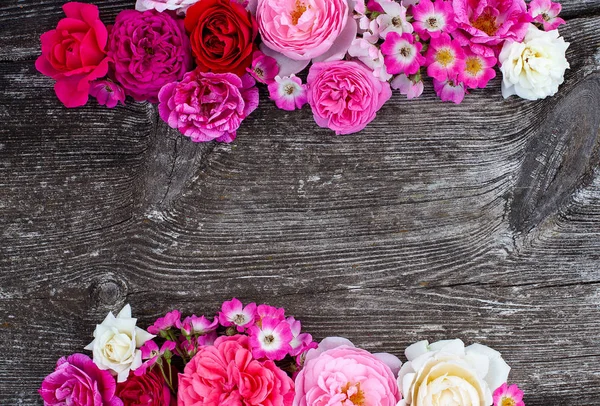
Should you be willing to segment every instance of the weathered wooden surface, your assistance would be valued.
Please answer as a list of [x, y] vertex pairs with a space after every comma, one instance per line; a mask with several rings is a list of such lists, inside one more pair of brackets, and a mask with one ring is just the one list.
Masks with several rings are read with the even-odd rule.
[[[231, 296], [286, 306], [318, 338], [333, 334], [347, 336], [361, 347], [398, 353], [414, 340], [459, 337], [468, 342], [479, 341], [502, 351], [513, 369], [510, 379], [525, 388], [527, 405], [600, 405], [600, 140], [600, 0], [563, 1], [568, 23], [561, 31], [571, 44], [568, 56], [572, 67], [557, 97], [537, 102], [500, 98], [498, 78], [487, 90], [473, 92], [460, 107], [440, 103], [428, 85], [423, 98], [410, 102], [396, 95], [364, 133], [338, 138], [314, 125], [308, 108], [294, 114], [277, 111], [263, 95], [261, 108], [246, 122], [234, 145], [192, 144], [164, 126], [151, 105], [134, 103], [110, 111], [94, 104], [75, 110], [64, 109], [54, 96], [51, 80], [35, 72], [33, 62], [39, 51], [38, 34], [52, 28], [61, 14], [60, 1], [1, 1], [0, 10], [0, 300], [0, 405], [40, 404], [35, 391], [58, 357], [82, 349], [103, 314], [130, 302], [143, 324], [175, 306], [190, 312], [208, 312]], [[107, 22], [133, 1], [113, 0], [98, 3]]]

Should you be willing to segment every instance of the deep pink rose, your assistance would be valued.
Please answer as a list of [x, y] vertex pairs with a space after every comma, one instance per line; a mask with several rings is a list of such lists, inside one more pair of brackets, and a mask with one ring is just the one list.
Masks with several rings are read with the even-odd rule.
[[307, 79], [308, 93], [308, 101], [312, 109], [315, 121], [320, 126], [332, 129], [339, 135], [357, 132], [365, 128], [375, 117], [377, 112], [391, 96], [391, 89], [388, 82], [383, 82], [374, 76], [372, 71], [360, 62], [348, 61], [335, 61], [312, 64]]
[[526, 34], [531, 18], [528, 13], [526, 4], [524, 0], [453, 0], [452, 3], [459, 30], [453, 33], [454, 37], [459, 40], [462, 46], [467, 46], [470, 42], [474, 51], [479, 54], [489, 57], [493, 56], [493, 52], [484, 45], [495, 47], [507, 39], [517, 42], [521, 42]]
[[127, 380], [117, 384], [116, 395], [122, 400], [124, 406], [139, 406], [143, 405], [150, 406], [170, 406], [172, 398], [171, 392], [162, 375], [159, 368], [155, 367], [151, 371], [139, 376], [130, 374]]
[[322, 341], [317, 349], [312, 349], [307, 353], [304, 366], [296, 378], [296, 391], [293, 406], [314, 406], [350, 404], [348, 405], [395, 406], [400, 401], [401, 397], [395, 375], [401, 364], [397, 358], [389, 354], [372, 354], [367, 351], [353, 347], [352, 343], [345, 339], [334, 337], [330, 337]]
[[158, 93], [165, 84], [181, 79], [192, 66], [191, 50], [182, 20], [174, 17], [168, 12], [161, 13], [154, 10], [141, 12], [134, 10], [124, 10], [118, 14], [114, 25], [111, 29], [108, 44], [108, 54], [114, 61], [114, 70], [111, 74], [115, 80], [121, 84], [126, 94], [138, 101], [148, 100], [153, 103], [158, 102]]
[[107, 371], [100, 370], [88, 356], [81, 354], [73, 354], [73, 355], [59, 359], [55, 371], [45, 378], [39, 391], [45, 405], [50, 406], [68, 405], [79, 406], [123, 406], [122, 400], [115, 396], [116, 386], [115, 378]]
[[262, 41], [269, 48], [280, 53], [293, 60], [308, 60], [318, 57], [327, 57], [335, 55], [337, 59], [341, 59], [356, 36], [357, 24], [351, 16], [351, 9], [348, 4], [348, 0], [280, 0], [276, 1], [268, 0], [258, 0], [256, 16]]
[[42, 34], [41, 41], [42, 55], [36, 60], [35, 67], [43, 74], [51, 77], [56, 80], [55, 91], [58, 98], [67, 107], [77, 107], [87, 104], [90, 86], [89, 82], [106, 75], [108, 71], [108, 61], [106, 49], [108, 35], [106, 26], [100, 21], [98, 7], [94, 5], [75, 2], [70, 2], [63, 5], [66, 18], [60, 20], [55, 29]]
[[294, 396], [294, 382], [270, 360], [260, 362], [253, 358], [248, 336], [242, 335], [229, 336], [222, 336], [217, 339], [213, 346], [203, 347], [199, 351], [186, 366], [183, 374], [179, 375], [178, 406], [237, 406], [241, 405], [250, 406], [291, 406]]
[[221, 73], [201, 72], [197, 69], [186, 74], [181, 82], [169, 83], [162, 88], [159, 95], [159, 115], [170, 127], [175, 128], [196, 142], [204, 142], [214, 140], [227, 143], [231, 142], [236, 138], [237, 130], [245, 118], [258, 107], [259, 98], [254, 79], [248, 73], [240, 77], [230, 73]]

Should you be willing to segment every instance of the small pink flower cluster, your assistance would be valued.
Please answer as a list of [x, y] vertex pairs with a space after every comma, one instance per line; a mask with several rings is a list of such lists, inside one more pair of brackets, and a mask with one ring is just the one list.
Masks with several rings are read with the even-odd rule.
[[545, 30], [554, 30], [565, 21], [557, 17], [561, 5], [547, 0], [533, 0], [528, 7], [523, 0], [486, 0], [482, 1], [460, 0], [427, 0], [398, 2], [393, 0], [359, 0], [355, 7], [355, 17], [359, 22], [359, 33], [349, 50], [349, 55], [359, 59], [373, 70], [375, 76], [391, 81], [392, 88], [397, 89], [409, 98], [418, 97], [423, 91], [422, 69], [432, 78], [435, 92], [444, 101], [461, 102], [469, 89], [484, 88], [496, 75], [495, 67], [498, 63], [498, 56], [505, 41], [519, 42], [523, 40], [531, 22], [538, 24]]
[[[147, 405], [152, 406], [277, 406], [370, 405], [374, 406], [443, 405], [448, 393], [457, 398], [486, 406], [523, 406], [523, 393], [515, 385], [507, 386], [506, 381], [510, 368], [497, 351], [477, 343], [466, 348], [461, 340], [445, 340], [430, 344], [426, 341], [417, 342], [406, 349], [407, 363], [403, 364], [396, 356], [386, 353], [371, 353], [340, 337], [327, 337], [317, 344], [308, 333], [301, 333], [301, 323], [293, 317], [286, 317], [284, 309], [253, 303], [245, 305], [236, 298], [223, 303], [219, 312], [213, 317], [191, 315], [184, 318], [179, 310], [174, 310], [159, 318], [145, 331], [136, 326], [137, 319], [131, 317], [131, 308], [127, 304], [115, 318], [111, 312], [94, 332], [93, 359], [83, 354], [74, 354], [59, 360], [54, 371], [45, 378], [39, 392], [46, 406], [72, 405], [125, 406]], [[120, 378], [124, 366], [127, 372], [126, 380]]]
[[[293, 111], [309, 104], [316, 123], [341, 135], [360, 131], [373, 120], [395, 88], [410, 99], [422, 95], [424, 73], [432, 78], [434, 91], [444, 101], [461, 102], [470, 89], [484, 88], [494, 78], [504, 44], [526, 42], [531, 28], [550, 31], [565, 23], [558, 15], [562, 6], [549, 0], [532, 0], [529, 6], [522, 0], [144, 0], [137, 0], [136, 9], [121, 11], [110, 30], [100, 21], [98, 7], [74, 2], [63, 5], [66, 17], [52, 30], [41, 36], [42, 54], [36, 62], [36, 69], [56, 80], [55, 89], [58, 98], [68, 107], [84, 106], [90, 94], [109, 108], [124, 103], [126, 97], [159, 104], [159, 117], [195, 142], [233, 142], [243, 120], [259, 106], [259, 95], [256, 82], [267, 85], [269, 97], [279, 109]], [[530, 98], [554, 94], [568, 64], [557, 53], [554, 57], [551, 81], [557, 82], [556, 88], [528, 92], [517, 89], [514, 93]], [[544, 68], [517, 84], [524, 88], [541, 87], [550, 69]], [[306, 83], [295, 75], [309, 67]], [[520, 78], [505, 79], [510, 87]]]

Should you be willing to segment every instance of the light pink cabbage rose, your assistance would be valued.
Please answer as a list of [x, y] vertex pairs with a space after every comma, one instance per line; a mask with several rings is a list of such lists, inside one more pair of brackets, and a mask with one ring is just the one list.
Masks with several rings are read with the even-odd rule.
[[401, 363], [397, 358], [389, 354], [372, 354], [367, 351], [357, 348], [349, 341], [343, 338], [331, 337], [322, 341], [317, 349], [310, 350], [306, 356], [304, 367], [296, 378], [296, 393], [293, 406], [350, 405], [395, 406], [401, 398], [395, 376]]
[[373, 75], [373, 71], [361, 63], [353, 61], [333, 61], [313, 64], [310, 69], [307, 80], [308, 92], [308, 101], [312, 109], [315, 121], [319, 126], [332, 129], [338, 135], [355, 133], [365, 128], [375, 117], [378, 111], [391, 96], [390, 83], [381, 81]]
[[[346, 0], [258, 0], [256, 14], [260, 34], [264, 45], [271, 50], [283, 56], [284, 61], [272, 54], [283, 67], [282, 75], [296, 73], [305, 67], [311, 59], [318, 58], [317, 61], [342, 59], [357, 33], [357, 24], [351, 15], [352, 9]], [[285, 68], [285, 58], [295, 61], [306, 61], [291, 72]]]

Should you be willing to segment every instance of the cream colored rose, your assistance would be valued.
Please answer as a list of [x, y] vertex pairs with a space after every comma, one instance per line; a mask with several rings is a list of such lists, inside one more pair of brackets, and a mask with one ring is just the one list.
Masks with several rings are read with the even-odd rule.
[[515, 94], [524, 99], [535, 100], [554, 95], [558, 90], [559, 85], [563, 83], [565, 70], [569, 67], [565, 54], [569, 45], [559, 34], [557, 30], [549, 31], [542, 31], [531, 24], [522, 43], [509, 41], [505, 42], [499, 56], [500, 68], [503, 75], [502, 92], [504, 99]]
[[500, 353], [488, 347], [478, 344], [474, 344], [466, 348], [461, 340], [445, 340], [430, 344], [426, 341], [420, 341], [408, 347], [405, 352], [408, 362], [403, 365], [399, 373], [398, 382], [403, 398], [397, 406], [492, 406], [492, 392], [502, 384], [506, 382], [510, 368], [502, 358]]
[[155, 336], [137, 327], [136, 326], [137, 319], [131, 317], [131, 309], [130, 305], [126, 305], [119, 313], [116, 318], [111, 311], [101, 324], [97, 325], [94, 334], [95, 339], [84, 349], [93, 351], [93, 361], [101, 370], [109, 370], [116, 374], [118, 382], [124, 382], [128, 377], [130, 370], [136, 370], [142, 363], [141, 352], [138, 348], [142, 346], [145, 342], [155, 337]]

